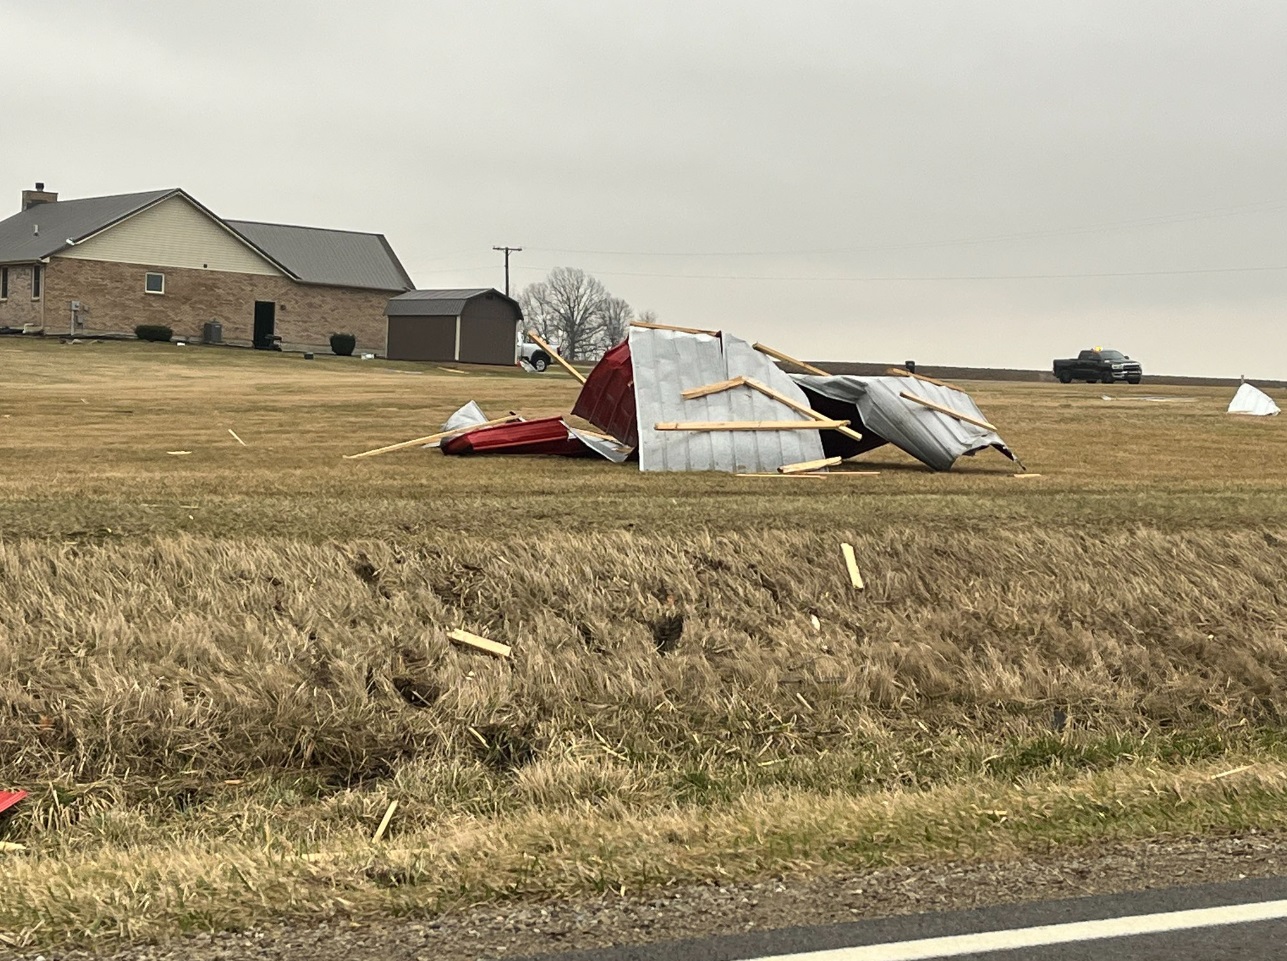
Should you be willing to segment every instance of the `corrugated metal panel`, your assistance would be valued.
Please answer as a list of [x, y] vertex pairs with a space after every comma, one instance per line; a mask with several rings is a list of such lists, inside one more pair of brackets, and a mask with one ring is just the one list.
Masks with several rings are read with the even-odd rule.
[[226, 220], [227, 224], [293, 273], [304, 283], [394, 291], [404, 291], [414, 286], [382, 235], [288, 225]]
[[[52, 254], [66, 246], [67, 239], [78, 240], [91, 234], [166, 196], [177, 193], [175, 189], [62, 201], [37, 205], [0, 222], [0, 263], [33, 261]], [[32, 232], [38, 225], [39, 235]]]
[[808, 402], [793, 382], [745, 342], [726, 334], [721, 338], [664, 330], [631, 328], [629, 342], [634, 372], [641, 471], [696, 471], [715, 470], [737, 473], [771, 471], [782, 465], [822, 458], [822, 444], [816, 429], [763, 432], [729, 431], [655, 431], [654, 424], [669, 421], [744, 421], [805, 420], [771, 398], [744, 387], [685, 401], [682, 391], [743, 375], [758, 379], [804, 405]]
[[958, 457], [992, 446], [1014, 461], [1015, 457], [997, 433], [959, 420], [903, 398], [901, 393], [911, 394], [979, 420], [987, 421], [972, 398], [964, 392], [925, 381], [902, 377], [877, 377], [796, 375], [794, 380], [825, 397], [857, 405], [865, 431], [879, 435], [936, 470], [947, 471]]
[[83, 243], [61, 252], [61, 257], [165, 267], [215, 270], [236, 273], [281, 276], [281, 271], [241, 240], [216, 223], [181, 196], [175, 196], [133, 216]]

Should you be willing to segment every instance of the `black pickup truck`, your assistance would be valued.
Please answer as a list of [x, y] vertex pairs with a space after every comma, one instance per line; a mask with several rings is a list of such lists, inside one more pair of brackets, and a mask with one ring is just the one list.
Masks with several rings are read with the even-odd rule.
[[1112, 383], [1119, 380], [1138, 385], [1142, 377], [1142, 365], [1118, 351], [1095, 348], [1081, 351], [1076, 359], [1056, 359], [1053, 363], [1053, 372], [1060, 382], [1066, 384], [1080, 379], [1090, 383]]

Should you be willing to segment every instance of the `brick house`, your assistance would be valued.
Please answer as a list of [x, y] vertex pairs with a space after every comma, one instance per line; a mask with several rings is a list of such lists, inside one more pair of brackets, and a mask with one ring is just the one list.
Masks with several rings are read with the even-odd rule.
[[0, 326], [62, 334], [131, 333], [139, 323], [170, 326], [178, 337], [199, 341], [219, 323], [222, 344], [328, 349], [330, 333], [353, 333], [359, 350], [386, 354], [386, 308], [390, 298], [415, 287], [383, 235], [222, 219], [180, 189], [62, 201], [38, 183], [35, 190], [22, 191], [22, 211], [0, 222]]

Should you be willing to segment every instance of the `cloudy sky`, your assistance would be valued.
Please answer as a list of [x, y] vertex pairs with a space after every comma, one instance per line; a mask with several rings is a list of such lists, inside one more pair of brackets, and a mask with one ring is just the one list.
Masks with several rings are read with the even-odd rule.
[[1156, 371], [1287, 378], [1287, 3], [1195, 0], [718, 2], [335, 0], [0, 0], [5, 108], [0, 130], [0, 186], [17, 210], [19, 191], [38, 180], [67, 198], [180, 186], [222, 216], [384, 232], [419, 287], [504, 286], [498, 245], [523, 246], [511, 262], [515, 290], [560, 265], [585, 268], [635, 307], [674, 324], [724, 328], [810, 358], [1036, 367], [1094, 344], [1119, 347]]

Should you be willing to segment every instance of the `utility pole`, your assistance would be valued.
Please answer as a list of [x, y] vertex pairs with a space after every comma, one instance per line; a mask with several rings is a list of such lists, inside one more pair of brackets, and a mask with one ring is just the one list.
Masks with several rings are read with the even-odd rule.
[[523, 251], [521, 247], [498, 246], [493, 246], [493, 250], [500, 251], [504, 251], [505, 277], [505, 295], [508, 297], [510, 293], [509, 272], [509, 260], [511, 252]]

